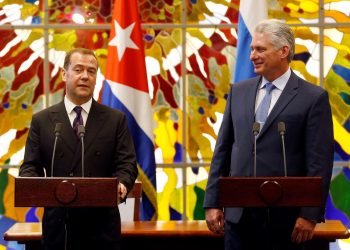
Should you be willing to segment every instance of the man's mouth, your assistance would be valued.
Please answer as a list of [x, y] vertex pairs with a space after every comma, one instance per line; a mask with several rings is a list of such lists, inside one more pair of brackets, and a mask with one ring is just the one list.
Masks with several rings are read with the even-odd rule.
[[257, 68], [261, 67], [262, 63], [253, 63], [254, 67]]
[[89, 88], [89, 86], [88, 85], [80, 84], [76, 86], [78, 87], [85, 88]]

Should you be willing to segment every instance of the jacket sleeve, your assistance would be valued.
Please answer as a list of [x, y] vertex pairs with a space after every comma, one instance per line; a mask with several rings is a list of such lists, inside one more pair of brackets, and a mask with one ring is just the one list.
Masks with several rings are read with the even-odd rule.
[[324, 220], [325, 206], [328, 194], [332, 172], [334, 152], [334, 146], [333, 127], [331, 110], [327, 92], [323, 92], [317, 99], [312, 106], [308, 116], [305, 134], [305, 141], [307, 176], [322, 176], [322, 203], [320, 207], [312, 208], [302, 208], [301, 213], [301, 217], [320, 222]]
[[132, 137], [128, 127], [125, 115], [121, 113], [117, 126], [115, 138], [116, 142], [115, 147], [113, 163], [114, 171], [113, 175], [118, 177], [119, 181], [124, 184], [128, 192], [131, 190], [136, 179], [138, 174], [138, 171], [136, 163], [136, 155]]
[[222, 123], [218, 134], [218, 138], [216, 143], [214, 152], [210, 167], [209, 174], [204, 200], [204, 208], [219, 208], [219, 189], [218, 182], [220, 177], [228, 175], [230, 167], [230, 158], [232, 149], [232, 145], [234, 142], [234, 131], [231, 114], [231, 108], [232, 86], [228, 97], [224, 114]]
[[42, 163], [40, 159], [40, 126], [36, 116], [33, 116], [33, 117], [29, 131], [28, 137], [26, 142], [24, 160], [20, 168], [19, 172], [19, 176], [26, 177], [43, 177], [44, 175], [44, 169]]

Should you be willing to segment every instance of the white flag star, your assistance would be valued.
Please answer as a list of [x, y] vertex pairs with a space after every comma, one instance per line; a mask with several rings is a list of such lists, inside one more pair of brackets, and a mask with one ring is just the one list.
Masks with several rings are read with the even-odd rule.
[[115, 27], [115, 37], [112, 38], [109, 43], [109, 46], [115, 46], [117, 49], [119, 62], [122, 58], [125, 52], [126, 48], [137, 49], [139, 49], [137, 45], [135, 44], [131, 38], [131, 34], [135, 25], [135, 22], [131, 24], [127, 27], [124, 30], [115, 19], [114, 21]]

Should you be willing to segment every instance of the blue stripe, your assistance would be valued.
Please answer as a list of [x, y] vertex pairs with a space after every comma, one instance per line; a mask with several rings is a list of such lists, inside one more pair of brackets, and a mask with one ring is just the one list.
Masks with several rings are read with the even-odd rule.
[[239, 15], [238, 26], [238, 35], [237, 52], [236, 65], [234, 75], [234, 82], [236, 82], [250, 78], [256, 76], [252, 62], [250, 60], [250, 50], [251, 52], [250, 46], [252, 41], [252, 37], [240, 13]]
[[[154, 151], [154, 147], [153, 143], [149, 137], [145, 134], [136, 121], [133, 115], [129, 111], [121, 102], [112, 92], [110, 87], [106, 80], [104, 84], [102, 95], [102, 103], [113, 108], [117, 109], [121, 111], [126, 115], [128, 123], [133, 139], [138, 163], [149, 179], [155, 188], [156, 185], [155, 162]], [[150, 220], [154, 214], [155, 210], [153, 206], [150, 202], [146, 195], [143, 194], [142, 204], [141, 209], [141, 220]]]

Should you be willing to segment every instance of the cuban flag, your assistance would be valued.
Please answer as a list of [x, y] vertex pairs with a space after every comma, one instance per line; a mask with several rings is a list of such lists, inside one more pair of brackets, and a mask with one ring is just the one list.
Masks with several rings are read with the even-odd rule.
[[141, 215], [141, 220], [157, 220], [156, 182], [153, 131], [152, 124], [151, 100], [149, 96], [143, 43], [137, 3], [137, 0], [116, 0], [114, 4], [113, 17], [108, 50], [107, 64], [104, 84], [102, 92], [102, 103], [109, 106], [123, 111], [126, 115], [128, 120], [128, 124], [132, 134], [136, 151], [139, 174], [138, 179], [142, 182], [143, 194], [142, 198]]
[[252, 39], [252, 36], [255, 26], [261, 21], [268, 18], [268, 13], [267, 4], [265, 0], [241, 0], [239, 9], [238, 30], [238, 35], [237, 54], [235, 71], [234, 78], [234, 82], [236, 82], [250, 78], [255, 76], [253, 65], [250, 59], [250, 47]]

